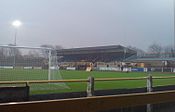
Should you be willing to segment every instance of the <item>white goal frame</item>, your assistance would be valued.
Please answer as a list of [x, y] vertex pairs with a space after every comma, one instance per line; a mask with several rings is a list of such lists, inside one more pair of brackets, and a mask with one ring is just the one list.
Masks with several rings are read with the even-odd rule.
[[37, 47], [23, 46], [9, 45], [0, 45], [0, 48], [17, 48], [21, 49], [19, 48], [24, 49], [33, 49], [44, 50], [48, 50], [48, 80], [51, 80], [51, 62], [52, 58], [51, 60], [52, 56], [52, 51], [55, 51], [55, 49], [46, 47]]

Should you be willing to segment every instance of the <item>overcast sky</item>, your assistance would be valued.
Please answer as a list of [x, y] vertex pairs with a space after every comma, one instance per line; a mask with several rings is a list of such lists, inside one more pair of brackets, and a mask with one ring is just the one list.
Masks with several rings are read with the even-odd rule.
[[173, 0], [0, 0], [0, 44], [5, 44], [14, 43], [14, 38], [15, 30], [10, 23], [14, 20], [21, 20], [23, 24], [18, 30], [17, 39], [17, 44], [27, 46], [39, 46], [43, 44], [61, 45], [65, 48], [85, 47], [92, 46], [117, 45], [122, 45], [126, 46], [131, 45], [143, 49], [147, 49], [149, 45], [155, 42], [164, 46], [169, 45], [173, 45], [174, 40], [173, 39], [173, 23], [174, 19], [173, 17], [174, 11], [173, 4]]

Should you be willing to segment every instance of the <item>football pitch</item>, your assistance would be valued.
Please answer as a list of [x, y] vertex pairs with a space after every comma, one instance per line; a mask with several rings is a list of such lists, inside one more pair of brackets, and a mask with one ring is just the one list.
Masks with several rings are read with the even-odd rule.
[[[117, 72], [93, 71], [89, 72], [83, 71], [74, 71], [60, 70], [59, 73], [62, 77], [62, 79], [86, 79], [90, 76], [92, 76], [95, 78], [128, 78], [141, 77], [145, 77], [149, 74], [148, 73], [142, 72], [128, 72], [130, 73], [122, 72]], [[85, 82], [73, 82], [71, 83], [62, 83], [60, 84], [56, 83], [50, 84], [52, 83], [46, 84], [30, 84], [30, 94], [40, 94], [68, 92], [73, 92], [86, 91], [87, 83]], [[47, 73], [48, 71], [31, 70], [31, 71], [26, 73], [25, 70], [20, 70], [16, 69], [18, 70], [7, 70], [9, 71], [0, 70], [0, 81], [9, 80], [14, 80], [12, 81], [21, 80], [26, 80], [26, 76], [28, 80], [34, 80], [32, 79], [39, 80], [43, 80], [48, 78]], [[95, 90], [110, 89], [127, 88], [131, 88], [146, 87], [146, 80], [130, 80], [132, 81], [126, 80], [128, 81], [115, 81], [95, 82]], [[153, 84], [154, 86], [167, 85], [173, 85], [175, 84], [175, 80], [174, 78], [172, 79], [159, 79], [153, 80]], [[160, 73], [152, 72], [151, 74], [154, 76], [175, 76], [175, 74], [173, 73]], [[0, 85], [1, 86], [22, 86], [20, 85]], [[12, 75], [8, 75], [12, 72], [13, 72], [13, 77]]]

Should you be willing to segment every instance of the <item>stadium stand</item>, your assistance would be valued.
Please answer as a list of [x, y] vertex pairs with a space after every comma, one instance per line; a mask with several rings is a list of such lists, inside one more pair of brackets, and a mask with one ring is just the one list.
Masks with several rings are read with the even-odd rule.
[[111, 46], [105, 46], [89, 47], [79, 48], [65, 49], [57, 50], [57, 54], [60, 58], [61, 57], [59, 61], [64, 62], [75, 62], [80, 61], [96, 62], [109, 62], [118, 61], [122, 61], [129, 57], [137, 54], [136, 51], [130, 49], [122, 46], [120, 45], [113, 45]]

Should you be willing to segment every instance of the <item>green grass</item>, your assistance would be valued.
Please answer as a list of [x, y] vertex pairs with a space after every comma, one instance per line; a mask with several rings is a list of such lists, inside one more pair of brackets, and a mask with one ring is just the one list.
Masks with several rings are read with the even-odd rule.
[[[86, 79], [90, 76], [92, 76], [96, 78], [112, 78], [135, 77], [143, 77], [147, 76], [148, 73], [140, 72], [131, 72], [127, 73], [121, 72], [108, 72], [94, 71], [90, 72], [82, 71], [71, 71], [61, 70], [60, 73], [62, 75], [63, 79]], [[30, 70], [14, 69], [16, 70], [10, 69], [6, 70], [4, 69], [0, 69], [0, 81], [19, 80], [42, 80], [47, 79], [48, 76], [47, 75], [48, 71], [46, 70]], [[85, 83], [66, 83], [67, 86], [64, 86], [64, 84], [31, 84], [30, 87], [31, 88], [30, 93], [33, 94], [40, 94], [51, 93], [66, 92], [85, 91], [86, 91], [86, 88], [87, 84]], [[138, 80], [136, 81], [115, 81], [99, 82], [95, 82], [95, 88], [96, 90], [107, 89], [126, 88], [132, 88], [141, 87], [145, 87], [146, 85], [146, 80]], [[175, 79], [163, 79], [159, 80], [154, 80], [153, 82], [154, 86], [165, 85], [174, 85], [175, 83]], [[153, 76], [175, 76], [175, 74], [173, 73], [152, 73]]]

